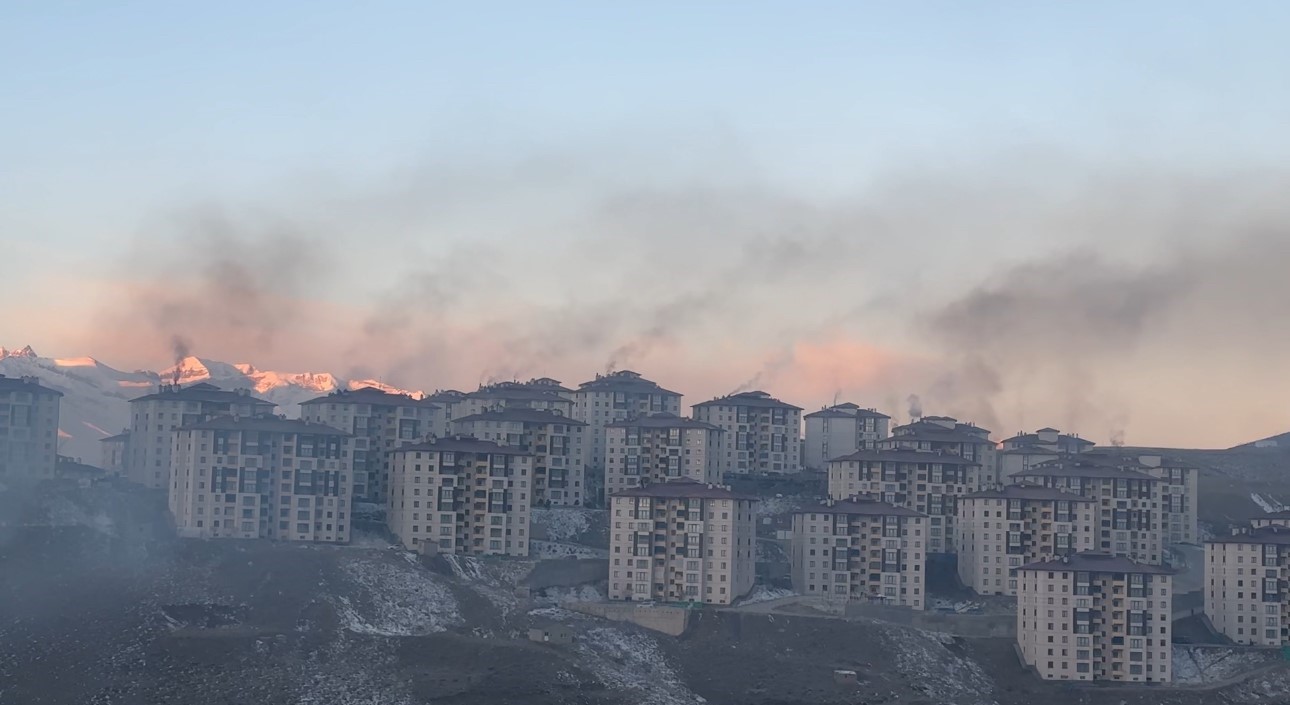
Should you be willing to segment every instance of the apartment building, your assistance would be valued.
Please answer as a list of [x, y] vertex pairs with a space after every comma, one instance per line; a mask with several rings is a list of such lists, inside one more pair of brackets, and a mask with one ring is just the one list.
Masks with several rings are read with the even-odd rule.
[[754, 506], [757, 497], [732, 492], [728, 487], [681, 479], [635, 488], [610, 495], [611, 527], [609, 598], [616, 600], [650, 600], [728, 605], [751, 590], [755, 579], [755, 527]]
[[401, 447], [391, 454], [390, 508], [387, 517], [389, 529], [405, 547], [425, 553], [527, 556], [529, 548], [530, 496], [534, 457], [521, 448], [465, 436], [455, 435]]
[[388, 499], [389, 453], [401, 445], [427, 439], [433, 432], [438, 407], [430, 402], [372, 387], [364, 387], [353, 390], [340, 390], [301, 402], [301, 418], [342, 429], [353, 435], [354, 497], [357, 501], [386, 504]]
[[846, 500], [829, 500], [818, 506], [806, 508], [794, 513], [790, 550], [791, 572], [794, 589], [801, 594], [824, 597], [831, 600], [873, 602], [922, 610], [925, 605], [925, 542], [927, 535], [927, 516], [917, 511], [863, 497], [854, 497]]
[[926, 548], [927, 553], [955, 553], [957, 506], [960, 498], [980, 489], [981, 465], [957, 454], [926, 451], [890, 450], [860, 451], [828, 462], [828, 490], [830, 498], [837, 500], [863, 495], [928, 516]]
[[598, 503], [603, 501], [606, 491], [616, 491], [607, 482], [608, 455], [607, 430], [611, 424], [652, 414], [671, 414], [680, 417], [682, 394], [667, 389], [631, 370], [623, 370], [602, 375], [598, 374], [593, 380], [583, 383], [571, 394], [574, 401], [574, 417], [586, 423], [589, 448], [587, 477], [589, 485], [588, 496]]
[[125, 476], [129, 458], [129, 438], [130, 434], [128, 430], [121, 433], [100, 440], [100, 465], [106, 471], [108, 475], [121, 477]]
[[196, 538], [265, 538], [289, 541], [344, 543], [350, 540], [350, 508], [353, 477], [350, 435], [327, 425], [269, 415], [216, 417], [183, 425], [172, 433], [169, 506], [180, 536]]
[[1252, 518], [1250, 521], [1251, 526], [1256, 529], [1271, 526], [1279, 526], [1290, 527], [1290, 510], [1282, 510], [1274, 512], [1269, 512]]
[[27, 478], [35, 480], [51, 480], [55, 478], [59, 437], [60, 405], [62, 393], [41, 385], [37, 377], [9, 377], [0, 375], [0, 478]]
[[574, 418], [574, 404], [571, 391], [549, 378], [540, 378], [526, 382], [510, 381], [480, 386], [478, 390], [465, 394], [454, 408], [454, 419], [500, 408], [518, 407], [557, 412], [566, 417]]
[[532, 456], [531, 486], [528, 493], [533, 506], [581, 506], [584, 500], [586, 444], [584, 436], [587, 425], [553, 410], [541, 410], [522, 407], [506, 407], [486, 411], [455, 419], [451, 425], [454, 433], [519, 448]]
[[963, 423], [954, 418], [945, 416], [927, 416], [908, 424], [892, 428], [890, 436], [877, 442], [876, 447], [881, 450], [932, 452], [957, 455], [981, 465], [979, 475], [983, 487], [998, 484], [997, 478], [993, 476], [995, 465], [995, 444], [989, 438], [989, 431], [972, 423]]
[[185, 386], [174, 384], [162, 384], [152, 393], [130, 401], [131, 420], [128, 463], [126, 476], [132, 481], [150, 488], [170, 489], [171, 454], [176, 429], [221, 416], [251, 417], [273, 414], [276, 404], [252, 396], [248, 389], [226, 390], [204, 382]]
[[718, 483], [720, 479], [720, 439], [724, 431], [715, 425], [680, 417], [672, 413], [653, 413], [610, 423], [605, 428], [607, 489], [611, 494], [642, 485], [655, 484], [683, 477], [704, 483]]
[[730, 395], [694, 405], [692, 409], [694, 419], [723, 428], [721, 471], [741, 474], [754, 473], [790, 473], [799, 471], [801, 464], [801, 408], [778, 400], [763, 391], [749, 391]]
[[1091, 552], [1095, 549], [1094, 500], [1043, 486], [1027, 485], [1009, 485], [966, 495], [959, 500], [957, 522], [958, 573], [963, 584], [981, 595], [1017, 595], [1017, 580], [1014, 570], [1020, 566], [1082, 552]]
[[1205, 543], [1205, 611], [1214, 629], [1238, 644], [1265, 646], [1281, 646], [1290, 643], [1290, 568], [1290, 529], [1283, 522], [1239, 530], [1232, 535], [1211, 539]]
[[1103, 457], [1123, 468], [1132, 469], [1156, 477], [1159, 481], [1162, 540], [1166, 546], [1179, 543], [1196, 544], [1201, 543], [1198, 515], [1199, 469], [1180, 459], [1168, 457], [1157, 453], [1127, 452], [1118, 448], [1103, 448], [1086, 451], [1090, 457]]
[[1086, 453], [1044, 463], [1013, 476], [1013, 481], [1041, 485], [1086, 497], [1095, 501], [1095, 552], [1126, 556], [1138, 562], [1153, 565], [1162, 564], [1164, 556], [1160, 503], [1160, 482], [1158, 478], [1135, 469], [1124, 469], [1118, 460]]
[[1114, 681], [1148, 683], [1171, 681], [1171, 609], [1172, 591], [1170, 571], [1158, 566], [1142, 564], [1124, 557], [1097, 553], [1080, 553], [1058, 559], [1036, 562], [1018, 568], [1018, 643], [1024, 661], [1046, 680]]
[[1095, 444], [1076, 435], [1063, 433], [1050, 427], [1044, 427], [1033, 433], [1019, 433], [1015, 436], [1001, 441], [999, 449], [996, 453], [998, 471], [996, 481], [1002, 485], [1011, 482], [1012, 475], [1027, 470], [1034, 465], [1056, 459], [1064, 455], [1080, 453], [1092, 448]]
[[871, 408], [863, 408], [853, 403], [844, 403], [827, 407], [815, 412], [805, 415], [805, 439], [803, 449], [805, 468], [823, 470], [829, 460], [861, 450], [876, 450], [877, 442], [889, 436], [890, 417]]
[[426, 396], [423, 400], [437, 407], [432, 415], [431, 434], [438, 439], [451, 435], [451, 420], [466, 415], [463, 407], [459, 406], [465, 398], [466, 393], [456, 390], [438, 390]]

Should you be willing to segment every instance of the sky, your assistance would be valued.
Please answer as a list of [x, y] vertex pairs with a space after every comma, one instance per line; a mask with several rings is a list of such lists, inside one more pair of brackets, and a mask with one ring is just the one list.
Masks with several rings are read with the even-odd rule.
[[1101, 441], [1218, 447], [1290, 430], [1290, 343], [1284, 330], [1290, 216], [1282, 203], [1290, 145], [1290, 49], [1279, 31], [1290, 19], [1285, 3], [1143, 2], [242, 3], [0, 3], [0, 282], [0, 344], [61, 356], [93, 355], [116, 367], [165, 367], [179, 340], [196, 355], [281, 369], [371, 375], [412, 388], [471, 387], [481, 381], [552, 374], [571, 383], [627, 366], [687, 394], [690, 401], [757, 386], [810, 409], [843, 398], [902, 416], [913, 393], [930, 413], [951, 413], [1007, 433], [1051, 424]]

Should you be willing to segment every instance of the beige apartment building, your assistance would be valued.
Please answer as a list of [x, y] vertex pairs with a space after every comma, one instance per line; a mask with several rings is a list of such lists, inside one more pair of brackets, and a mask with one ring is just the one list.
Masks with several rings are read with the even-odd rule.
[[129, 440], [130, 434], [128, 430], [121, 433], [100, 440], [101, 466], [110, 476], [125, 477], [129, 459]]
[[466, 397], [466, 393], [456, 390], [450, 389], [446, 390], [438, 390], [426, 396], [424, 401], [434, 405], [435, 409], [432, 416], [431, 435], [437, 439], [451, 435], [451, 420], [465, 415], [463, 406], [460, 406]]
[[584, 498], [586, 445], [585, 440], [585, 424], [553, 410], [541, 410], [522, 407], [506, 407], [486, 411], [455, 419], [452, 423], [453, 433], [497, 442], [502, 445], [518, 447], [532, 456], [531, 486], [528, 493], [533, 506], [581, 506]]
[[925, 606], [925, 542], [927, 534], [926, 514], [867, 498], [856, 497], [842, 501], [829, 500], [818, 506], [806, 508], [794, 513], [790, 554], [792, 583], [797, 592], [839, 601], [871, 602], [922, 610]]
[[146, 487], [157, 489], [170, 489], [171, 454], [176, 429], [221, 416], [249, 417], [273, 414], [276, 404], [254, 397], [245, 389], [230, 391], [205, 382], [186, 386], [165, 383], [152, 393], [130, 401], [131, 423], [126, 478]]
[[678, 417], [681, 413], [682, 394], [664, 388], [634, 371], [622, 370], [602, 375], [598, 374], [593, 380], [583, 383], [571, 394], [574, 401], [574, 417], [587, 424], [588, 458], [588, 497], [597, 503], [603, 502], [606, 491], [613, 492], [614, 488], [608, 485], [608, 456], [607, 431], [611, 424], [653, 414], [671, 414]]
[[301, 420], [289, 420], [271, 415], [218, 417], [183, 425], [172, 433], [169, 506], [180, 536], [194, 538], [265, 538], [289, 541], [344, 543], [350, 541], [350, 509], [353, 475], [349, 434], [332, 427]]
[[401, 447], [391, 454], [390, 508], [387, 516], [388, 528], [406, 548], [426, 553], [527, 556], [529, 548], [530, 493], [533, 474], [533, 457], [523, 449], [465, 436], [452, 436]]
[[1093, 551], [1095, 546], [1094, 501], [1085, 497], [1042, 486], [1026, 485], [1010, 485], [970, 494], [959, 499], [957, 522], [958, 573], [963, 584], [981, 595], [1017, 595], [1017, 578], [1014, 571], [1021, 566], [1077, 553]]
[[0, 375], [0, 479], [21, 477], [36, 480], [51, 480], [55, 478], [59, 437], [60, 405], [62, 393], [41, 385], [37, 377], [9, 377]]
[[862, 495], [928, 515], [926, 549], [927, 553], [955, 553], [957, 508], [960, 498], [980, 489], [980, 464], [956, 454], [918, 451], [875, 450], [857, 452], [828, 462], [828, 492], [832, 499], [839, 500]]
[[573, 392], [551, 378], [541, 378], [525, 382], [509, 381], [480, 386], [478, 390], [465, 394], [454, 407], [454, 419], [496, 409], [517, 407], [556, 412], [564, 417], [575, 418]]
[[1116, 448], [1104, 448], [1087, 451], [1087, 456], [1104, 458], [1122, 468], [1135, 470], [1156, 477], [1159, 481], [1160, 505], [1162, 540], [1166, 546], [1179, 543], [1196, 544], [1201, 543], [1198, 515], [1199, 469], [1177, 458], [1172, 458], [1155, 453], [1126, 452]]
[[741, 474], [754, 473], [793, 473], [801, 470], [801, 408], [778, 400], [763, 391], [751, 391], [730, 395], [694, 405], [692, 409], [695, 420], [716, 425], [725, 431], [722, 437], [721, 471]]
[[1041, 485], [1080, 495], [1095, 501], [1095, 551], [1131, 558], [1140, 563], [1160, 566], [1164, 559], [1160, 501], [1160, 479], [1134, 469], [1122, 469], [1118, 461], [1088, 453], [1046, 462], [1013, 476], [1014, 481]]
[[1158, 566], [1141, 564], [1124, 557], [1097, 553], [1081, 553], [1061, 558], [1033, 563], [1018, 568], [1018, 645], [1025, 662], [1046, 680], [1107, 681], [1158, 683], [1171, 681], [1172, 588], [1170, 571]]
[[605, 428], [607, 489], [611, 494], [643, 485], [660, 483], [683, 477], [707, 484], [720, 482], [720, 439], [724, 431], [714, 425], [676, 416], [672, 413], [656, 413], [610, 423]]
[[1092, 448], [1095, 444], [1076, 435], [1063, 433], [1050, 427], [1040, 429], [1033, 433], [1019, 433], [1015, 436], [1002, 441], [996, 453], [997, 476], [995, 481], [1000, 484], [1009, 484], [1014, 474], [1028, 470], [1033, 466], [1043, 462], [1054, 460], [1064, 455], [1080, 453]]
[[945, 416], [927, 416], [908, 424], [893, 428], [890, 436], [877, 442], [876, 447], [880, 450], [931, 452], [957, 455], [980, 465], [979, 478], [983, 487], [999, 484], [993, 474], [996, 463], [995, 456], [995, 443], [988, 438], [990, 431], [971, 423], [963, 423], [954, 418]]
[[751, 590], [755, 579], [755, 525], [754, 506], [757, 497], [732, 492], [728, 487], [683, 478], [636, 488], [610, 495], [611, 524], [609, 598], [616, 600], [683, 602], [728, 605]]
[[390, 393], [373, 387], [364, 387], [353, 390], [342, 390], [301, 402], [301, 418], [342, 429], [353, 435], [354, 497], [357, 501], [386, 504], [388, 495], [389, 454], [401, 445], [424, 440], [433, 434], [438, 407], [432, 403], [403, 394]]
[[871, 408], [862, 408], [852, 402], [834, 405], [805, 415], [804, 464], [806, 468], [820, 470], [825, 469], [829, 460], [863, 450], [876, 450], [878, 442], [889, 436], [890, 417]]
[[1260, 527], [1240, 530], [1232, 535], [1211, 539], [1205, 543], [1205, 612], [1214, 629], [1236, 643], [1261, 646], [1281, 646], [1290, 643], [1290, 569], [1290, 528], [1283, 524], [1265, 524]]

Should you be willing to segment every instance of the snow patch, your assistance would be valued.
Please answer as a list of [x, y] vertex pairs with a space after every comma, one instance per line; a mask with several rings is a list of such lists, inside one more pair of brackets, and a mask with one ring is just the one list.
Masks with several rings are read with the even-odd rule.
[[573, 508], [554, 508], [544, 509], [536, 508], [531, 511], [530, 518], [531, 524], [535, 527], [543, 527], [546, 532], [546, 540], [553, 542], [570, 542], [580, 535], [586, 533], [590, 527], [590, 518], [589, 511], [596, 511]]
[[735, 606], [740, 606], [798, 596], [798, 593], [792, 590], [761, 585], [756, 585], [750, 593], [744, 598], [738, 601]]
[[652, 638], [642, 633], [628, 632], [612, 627], [590, 629], [580, 636], [577, 643], [578, 652], [583, 656], [583, 665], [608, 687], [630, 694], [630, 702], [646, 705], [668, 705], [693, 704], [698, 698], [686, 686], [667, 662], [662, 651]]
[[546, 541], [531, 540], [529, 553], [531, 558], [542, 559], [577, 558], [582, 559], [605, 559], [609, 557], [609, 550], [589, 547], [578, 544], [559, 543]]
[[1211, 648], [1175, 646], [1172, 654], [1173, 676], [1172, 683], [1180, 685], [1196, 685], [1222, 681], [1258, 667], [1269, 661], [1267, 652], [1221, 648]]
[[1278, 512], [1286, 509], [1286, 506], [1269, 495], [1265, 496], [1258, 493], [1250, 493], [1250, 499], [1266, 513]]
[[885, 633], [896, 657], [897, 669], [913, 686], [935, 702], [950, 705], [983, 705], [996, 702], [987, 695], [993, 690], [992, 681], [978, 664], [951, 651], [947, 647], [957, 643], [955, 639], [947, 634], [907, 628], [888, 628]]
[[365, 556], [340, 564], [347, 578], [362, 588], [362, 600], [353, 600], [344, 596], [337, 596], [337, 611], [346, 629], [355, 633], [390, 636], [413, 636], [442, 631], [462, 623], [457, 603], [449, 589], [435, 581], [432, 574], [405, 564]]

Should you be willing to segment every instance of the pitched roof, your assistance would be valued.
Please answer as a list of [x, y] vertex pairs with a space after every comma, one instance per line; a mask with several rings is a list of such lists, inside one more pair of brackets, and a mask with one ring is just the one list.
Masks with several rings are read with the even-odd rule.
[[[1014, 443], [1024, 445], [1033, 445], [1050, 442], [1041, 440], [1038, 434], [1046, 431], [1057, 432], [1057, 429], [1040, 429], [1038, 432], [1029, 434], [1023, 433], [1004, 440], [1003, 443]], [[1077, 436], [1059, 433], [1056, 443], [1072, 443], [1082, 446], [1094, 446], [1094, 442]]]
[[466, 435], [455, 435], [419, 443], [404, 445], [391, 452], [398, 453], [412, 451], [490, 454], [519, 455], [532, 455], [522, 447], [501, 445], [493, 441], [480, 439]]
[[972, 493], [965, 495], [964, 499], [1010, 499], [1022, 500], [1090, 502], [1095, 501], [1080, 495], [1066, 492], [1057, 489], [1036, 485], [1019, 484], [1015, 485], [1007, 485], [999, 488]]
[[923, 517], [929, 516], [918, 511], [901, 506], [894, 505], [863, 496], [854, 496], [844, 500], [827, 500], [818, 504], [804, 506], [795, 510], [794, 514], [817, 513], [828, 513], [853, 515]]
[[4, 375], [0, 375], [0, 392], [23, 391], [38, 394], [54, 395], [62, 397], [63, 393], [40, 384], [37, 378], [31, 377], [9, 377]]
[[160, 390], [131, 400], [131, 403], [145, 401], [163, 400], [168, 401], [194, 401], [214, 403], [247, 403], [257, 405], [266, 405], [272, 407], [277, 405], [272, 402], [250, 395], [248, 391], [235, 391], [225, 390], [211, 384], [202, 382], [185, 387], [180, 387], [173, 385], [163, 385]]
[[1273, 544], [1290, 545], [1290, 527], [1278, 525], [1270, 525], [1227, 536], [1214, 537], [1206, 541], [1207, 543]]
[[[935, 430], [928, 428], [919, 428], [900, 432], [880, 440], [879, 442], [918, 441], [955, 443], [969, 443], [979, 445], [994, 445], [988, 438], [954, 430], [944, 429]], [[901, 427], [907, 429], [910, 427]]]
[[714, 430], [724, 432], [724, 429], [712, 424], [665, 412], [661, 412], [631, 418], [606, 424], [606, 428], [688, 428]]
[[865, 409], [851, 403], [844, 403], [824, 408], [806, 415], [803, 418], [874, 418], [889, 419], [889, 416], [873, 409]]
[[482, 421], [515, 422], [546, 424], [562, 424], [574, 426], [587, 426], [585, 422], [547, 410], [522, 407], [507, 407], [503, 409], [490, 410], [454, 419], [454, 423]]
[[536, 388], [524, 383], [512, 382], [502, 382], [497, 384], [482, 386], [477, 390], [466, 394], [464, 398], [475, 399], [498, 399], [520, 401], [540, 401], [573, 403], [569, 399], [556, 392], [543, 389]]
[[183, 426], [178, 429], [182, 431], [189, 430], [261, 431], [268, 432], [347, 436], [351, 434], [328, 425], [296, 419], [288, 419], [275, 415], [264, 414], [253, 416], [220, 416]]
[[1262, 519], [1290, 519], [1290, 510], [1279, 510], [1281, 511], [1268, 512], [1252, 517], [1253, 520]]
[[766, 392], [757, 390], [732, 394], [692, 405], [695, 407], [721, 405], [772, 408], [781, 408], [802, 411], [801, 407], [784, 402], [771, 396]]
[[1139, 563], [1127, 557], [1100, 553], [1087, 552], [1074, 554], [1066, 557], [1034, 562], [1014, 569], [1018, 571], [1066, 571], [1112, 573], [1141, 573], [1161, 575], [1172, 575], [1173, 571], [1165, 567]]
[[851, 454], [830, 460], [829, 462], [852, 461], [874, 461], [920, 463], [934, 463], [960, 465], [979, 465], [981, 464], [953, 454], [924, 451], [890, 450], [860, 450]]
[[389, 392], [378, 388], [369, 386], [356, 389], [339, 390], [301, 402], [301, 405], [310, 405], [320, 403], [366, 404], [392, 406], [412, 406], [432, 408], [439, 408], [431, 402], [424, 399], [418, 400], [409, 395]]
[[99, 442], [119, 442], [128, 441], [131, 435], [130, 431], [124, 431], [124, 432], [101, 439]]
[[626, 392], [651, 393], [681, 397], [680, 393], [663, 388], [656, 383], [643, 377], [639, 373], [629, 370], [622, 370], [603, 375], [597, 375], [595, 379], [579, 384], [578, 392]]
[[1013, 478], [1026, 477], [1075, 477], [1109, 479], [1126, 479], [1158, 481], [1158, 478], [1135, 469], [1128, 469], [1110, 462], [1085, 457], [1087, 453], [1076, 456], [1067, 456], [1054, 460], [1046, 461], [1021, 472], [1013, 474]]
[[757, 496], [733, 492], [726, 486], [702, 483], [688, 478], [678, 478], [667, 482], [652, 484], [620, 491], [611, 496], [618, 497], [686, 498], [719, 499], [758, 501]]

